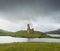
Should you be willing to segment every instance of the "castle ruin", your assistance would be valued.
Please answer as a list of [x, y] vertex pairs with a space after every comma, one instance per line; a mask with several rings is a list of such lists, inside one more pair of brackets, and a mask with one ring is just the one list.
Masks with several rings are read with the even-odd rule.
[[29, 24], [27, 24], [27, 33], [33, 33], [34, 31], [33, 27], [32, 29], [31, 29]]

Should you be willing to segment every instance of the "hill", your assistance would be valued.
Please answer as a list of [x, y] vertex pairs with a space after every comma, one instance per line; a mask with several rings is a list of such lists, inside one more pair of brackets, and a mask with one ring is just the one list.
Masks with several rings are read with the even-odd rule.
[[9, 32], [7, 31], [0, 29], [0, 32]]
[[9, 32], [4, 30], [0, 30], [0, 36], [9, 36], [18, 37], [22, 37], [26, 38], [24, 37], [29, 38], [36, 38], [41, 37], [41, 35], [45, 34], [43, 32], [35, 31], [32, 33], [27, 33], [27, 31], [25, 30], [23, 30], [15, 32]]
[[56, 30], [47, 32], [45, 33], [54, 34], [60, 34], [60, 29]]
[[30, 38], [31, 36], [31, 38], [35, 38], [39, 37], [43, 34], [45, 34], [43, 32], [35, 31], [34, 32], [29, 34], [29, 32], [28, 34], [26, 30], [21, 30], [23, 31], [18, 31], [14, 33], [16, 37], [17, 36]]
[[13, 33], [11, 32], [0, 29], [0, 36], [8, 36]]

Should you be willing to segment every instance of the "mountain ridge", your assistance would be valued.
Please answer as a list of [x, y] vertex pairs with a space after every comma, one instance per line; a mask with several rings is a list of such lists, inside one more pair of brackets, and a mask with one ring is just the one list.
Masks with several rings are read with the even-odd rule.
[[55, 30], [47, 32], [45, 33], [54, 34], [60, 34], [60, 29], [56, 29], [58, 30]]

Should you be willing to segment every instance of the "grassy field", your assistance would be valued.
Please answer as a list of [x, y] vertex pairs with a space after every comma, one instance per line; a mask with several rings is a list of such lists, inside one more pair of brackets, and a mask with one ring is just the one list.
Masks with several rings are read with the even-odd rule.
[[60, 37], [54, 37], [48, 36], [44, 33], [43, 32], [35, 31], [32, 33], [28, 34], [26, 30], [21, 30], [23, 31], [11, 32], [0, 32], [0, 36], [10, 36], [17, 37], [30, 38], [53, 38], [60, 39]]
[[8, 36], [15, 33], [12, 32], [0, 32], [0, 36]]
[[43, 34], [45, 33], [43, 33], [38, 31], [34, 31], [33, 33], [28, 34], [27, 31], [23, 30], [25, 31], [21, 31], [13, 32], [0, 32], [0, 36], [10, 36], [19, 37], [23, 37], [32, 38], [36, 38], [37, 36], [37, 38], [41, 36]]
[[44, 43], [40, 42], [41, 43], [37, 42], [23, 42], [21, 43], [17, 43], [5, 44], [0, 44], [0, 51], [60, 51], [60, 43], [46, 43], [42, 42]]
[[19, 31], [14, 33], [16, 37], [17, 36], [26, 37], [30, 38], [29, 37], [33, 38], [40, 37], [43, 33], [38, 31], [34, 31], [33, 33], [28, 34], [27, 31]]

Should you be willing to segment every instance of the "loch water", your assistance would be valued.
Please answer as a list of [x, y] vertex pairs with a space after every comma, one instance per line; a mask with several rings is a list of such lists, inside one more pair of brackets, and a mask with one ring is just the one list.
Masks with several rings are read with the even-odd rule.
[[[60, 44], [60, 39], [50, 38], [27, 38], [17, 37], [5, 36], [0, 36], [0, 43], [6, 43], [19, 42], [59, 42]], [[55, 36], [56, 37], [60, 37], [60, 35], [56, 34], [46, 34], [53, 37]]]

